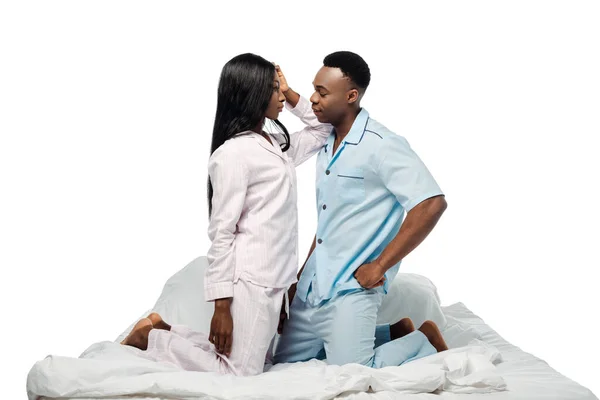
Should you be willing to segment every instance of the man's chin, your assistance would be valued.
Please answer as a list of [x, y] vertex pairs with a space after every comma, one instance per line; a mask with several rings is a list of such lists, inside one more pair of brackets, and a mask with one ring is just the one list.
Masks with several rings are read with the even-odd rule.
[[315, 113], [315, 115], [317, 119], [320, 123], [328, 123], [327, 119], [320, 113]]

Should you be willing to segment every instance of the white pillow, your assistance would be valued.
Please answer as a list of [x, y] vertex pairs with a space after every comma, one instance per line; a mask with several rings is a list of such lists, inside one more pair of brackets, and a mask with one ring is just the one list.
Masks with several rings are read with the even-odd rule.
[[431, 320], [437, 324], [440, 329], [445, 329], [447, 322], [440, 305], [440, 299], [435, 286], [428, 278], [417, 274], [407, 273], [398, 273], [395, 278], [389, 286], [387, 295], [384, 298], [378, 314], [377, 321], [378, 324], [392, 324], [406, 317], [410, 317], [417, 329], [425, 320]]
[[[213, 302], [205, 302], [203, 291], [204, 272], [208, 264], [207, 258], [202, 256], [195, 259], [167, 280], [161, 294], [153, 308], [142, 315], [138, 319], [146, 316], [152, 311], [159, 313], [168, 324], [180, 324], [185, 325], [198, 332], [209, 332], [214, 307]], [[417, 328], [426, 320], [433, 320], [442, 330], [446, 325], [446, 320], [441, 310], [436, 288], [427, 278], [415, 274], [399, 273], [390, 286], [388, 293], [384, 298], [377, 320], [377, 324], [394, 323], [405, 317], [410, 317]], [[123, 340], [133, 327], [137, 319], [114, 341], [119, 342]]]
[[208, 334], [214, 309], [214, 303], [204, 301], [204, 272], [208, 264], [207, 258], [203, 256], [195, 259], [167, 280], [160, 295], [153, 308], [142, 315], [127, 328], [114, 342], [120, 342], [128, 335], [137, 321], [152, 312], [158, 312], [166, 322], [173, 325], [178, 324], [185, 325], [198, 332], [204, 332]]

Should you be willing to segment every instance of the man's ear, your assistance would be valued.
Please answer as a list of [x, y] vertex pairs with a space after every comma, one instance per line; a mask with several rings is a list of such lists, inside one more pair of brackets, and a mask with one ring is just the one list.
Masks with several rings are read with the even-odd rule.
[[347, 92], [347, 98], [348, 104], [352, 104], [360, 100], [360, 94], [358, 90], [356, 89], [352, 89]]

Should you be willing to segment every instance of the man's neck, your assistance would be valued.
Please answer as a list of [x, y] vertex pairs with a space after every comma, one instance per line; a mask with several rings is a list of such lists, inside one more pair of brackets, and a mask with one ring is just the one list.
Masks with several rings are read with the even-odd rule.
[[336, 141], [338, 144], [342, 142], [347, 135], [351, 129], [354, 122], [359, 113], [360, 113], [361, 109], [359, 106], [358, 108], [349, 113], [338, 123], [333, 125], [335, 130], [336, 136]]

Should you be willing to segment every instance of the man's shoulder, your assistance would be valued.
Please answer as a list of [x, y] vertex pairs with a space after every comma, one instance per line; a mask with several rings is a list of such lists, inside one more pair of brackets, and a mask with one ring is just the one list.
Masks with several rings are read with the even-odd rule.
[[406, 139], [402, 136], [396, 133], [384, 125], [373, 118], [369, 118], [369, 119], [365, 127], [365, 131], [363, 136], [363, 140], [366, 140], [370, 144], [374, 145], [375, 148], [380, 148], [384, 147], [393, 143], [402, 142], [406, 142]]

